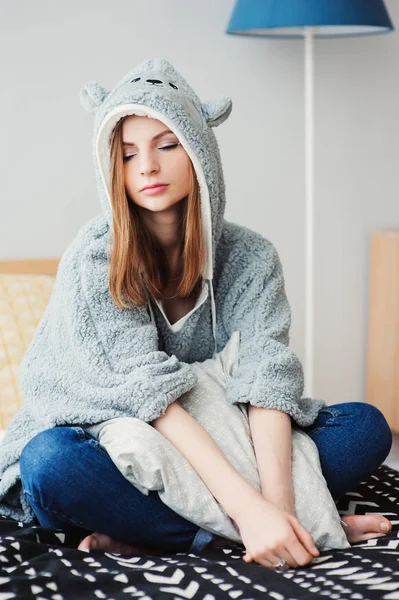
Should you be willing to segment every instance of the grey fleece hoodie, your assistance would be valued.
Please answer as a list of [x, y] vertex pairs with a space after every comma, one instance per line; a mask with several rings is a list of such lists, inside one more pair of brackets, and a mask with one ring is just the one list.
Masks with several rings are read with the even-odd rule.
[[[227, 119], [232, 109], [231, 99], [223, 96], [214, 101], [203, 102], [170, 63], [163, 59], [147, 59], [127, 74], [110, 92], [91, 81], [81, 89], [81, 104], [94, 115], [93, 157], [102, 213], [83, 226], [62, 255], [49, 303], [22, 361], [19, 372], [19, 384], [25, 401], [12, 421], [0, 446], [0, 514], [27, 522], [33, 521], [34, 514], [22, 491], [20, 478], [19, 459], [25, 444], [41, 431], [60, 425], [94, 424], [119, 416], [133, 416], [149, 422], [162, 415], [170, 404], [195, 385], [197, 379], [189, 363], [206, 360], [224, 348], [234, 330], [241, 333], [239, 365], [225, 392], [231, 403], [248, 402], [255, 406], [275, 408], [289, 414], [298, 425], [311, 425], [326, 402], [302, 397], [304, 382], [303, 367], [288, 343], [291, 314], [285, 291], [283, 273], [278, 254], [272, 243], [256, 232], [224, 219], [225, 186], [219, 149], [213, 129]], [[161, 303], [121, 310], [113, 303], [108, 286], [108, 261], [112, 240], [112, 220], [109, 185], [109, 137], [118, 119], [127, 114], [146, 115], [160, 120], [176, 134], [194, 165], [200, 188], [206, 254], [203, 288], [193, 309], [173, 325], [169, 323]]]

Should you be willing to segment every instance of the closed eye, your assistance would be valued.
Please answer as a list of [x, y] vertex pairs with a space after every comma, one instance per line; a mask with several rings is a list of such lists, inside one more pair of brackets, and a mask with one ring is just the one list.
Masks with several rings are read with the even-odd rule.
[[[167, 151], [175, 148], [180, 145], [180, 142], [170, 145], [161, 147], [160, 146], [159, 150], [167, 150]], [[125, 155], [123, 158], [123, 162], [126, 162], [135, 156], [137, 155], [133, 154], [131, 155]]]

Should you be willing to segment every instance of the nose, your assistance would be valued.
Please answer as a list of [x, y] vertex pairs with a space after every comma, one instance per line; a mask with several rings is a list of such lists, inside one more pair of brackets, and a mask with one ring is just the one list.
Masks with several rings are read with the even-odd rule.
[[150, 151], [146, 152], [142, 152], [140, 155], [140, 171], [142, 175], [148, 175], [146, 174], [157, 172], [159, 169], [159, 162], [157, 158], [155, 153]]

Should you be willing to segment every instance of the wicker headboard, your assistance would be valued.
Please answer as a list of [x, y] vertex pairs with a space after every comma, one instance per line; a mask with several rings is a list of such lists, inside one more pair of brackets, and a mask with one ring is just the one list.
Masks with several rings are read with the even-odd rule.
[[0, 260], [0, 273], [15, 274], [47, 274], [52, 275], [56, 273], [60, 258], [55, 258], [53, 259], [18, 259], [3, 261]]
[[44, 313], [53, 289], [56, 274], [60, 259], [29, 259], [0, 261], [0, 370], [2, 383], [0, 391], [0, 430], [6, 430], [13, 417], [24, 401], [18, 383], [18, 369], [25, 352]]

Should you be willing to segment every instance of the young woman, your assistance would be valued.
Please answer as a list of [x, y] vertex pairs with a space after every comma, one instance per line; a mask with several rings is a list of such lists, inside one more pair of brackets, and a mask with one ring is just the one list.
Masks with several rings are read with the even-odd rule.
[[[223, 122], [231, 112], [231, 99], [224, 96], [213, 102], [203, 102], [166, 59], [144, 60], [109, 92], [92, 81], [82, 89], [81, 103], [95, 115], [93, 153], [102, 213], [83, 227], [62, 256], [50, 302], [20, 366], [19, 379], [25, 402], [12, 422], [0, 450], [0, 513], [28, 522], [37, 519], [43, 527], [71, 528], [80, 534], [80, 549], [98, 548], [121, 553], [198, 550], [215, 544], [215, 536], [181, 517], [163, 503], [156, 492], [144, 496], [122, 476], [106, 452], [85, 427], [118, 416], [134, 416], [154, 425], [187, 459], [238, 526], [246, 549], [245, 559], [270, 567], [296, 567], [306, 565], [319, 553], [312, 538], [295, 516], [291, 469], [292, 424], [306, 430], [318, 447], [322, 469], [332, 496], [336, 500], [374, 472], [388, 456], [393, 438], [382, 412], [369, 404], [352, 402], [327, 406], [324, 401], [303, 398], [303, 368], [289, 345], [290, 312], [280, 260], [273, 244], [260, 234], [224, 219], [225, 187], [219, 150], [213, 128]], [[225, 392], [230, 402], [248, 402], [250, 426], [262, 484], [262, 494], [249, 486], [227, 461], [211, 437], [175, 400], [196, 384], [190, 362], [205, 360], [224, 347], [234, 330], [241, 330], [240, 367]], [[382, 515], [354, 516], [343, 517], [349, 542], [381, 536], [380, 523], [392, 526]]]

